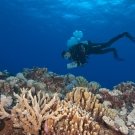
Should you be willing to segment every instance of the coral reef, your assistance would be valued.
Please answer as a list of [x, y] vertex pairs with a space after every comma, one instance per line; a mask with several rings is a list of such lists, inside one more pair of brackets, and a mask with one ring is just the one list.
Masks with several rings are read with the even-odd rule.
[[132, 90], [130, 89], [135, 88], [135, 83], [130, 81], [125, 82], [127, 83], [123, 82], [122, 82], [116, 86], [114, 86], [114, 89], [119, 90], [123, 93], [124, 92], [128, 90]]
[[89, 91], [93, 93], [94, 95], [98, 93], [98, 92], [101, 87], [102, 86], [98, 83], [94, 81], [90, 81], [92, 82], [89, 82], [87, 86], [88, 90]]
[[111, 91], [105, 88], [103, 88], [99, 89], [99, 91], [97, 95], [96, 94], [97, 98], [101, 101], [102, 104], [105, 101], [109, 101], [111, 104], [113, 109], [114, 108], [116, 109], [122, 107], [126, 106], [125, 107], [130, 109], [131, 107], [132, 109], [132, 104], [135, 103], [135, 83], [131, 82], [126, 82], [128, 83], [121, 83], [117, 85], [119, 86], [114, 86], [114, 89]]
[[14, 128], [13, 125], [13, 123], [11, 119], [2, 119], [4, 120], [0, 120], [0, 135], [24, 135], [23, 132], [23, 130], [19, 128], [18, 130], [18, 128]]
[[9, 95], [13, 96], [13, 92], [15, 91], [15, 92], [19, 93], [22, 91], [19, 89], [24, 88], [32, 89], [31, 90], [33, 95], [37, 93], [41, 90], [42, 93], [47, 93], [50, 95], [52, 95], [57, 92], [59, 96], [64, 98], [64, 97], [68, 91], [71, 91], [74, 86], [75, 81], [75, 77], [73, 75], [69, 74], [64, 76], [62, 75], [58, 75], [52, 72], [48, 72], [47, 69], [48, 68], [41, 68], [35, 67], [32, 69], [24, 69], [24, 72], [22, 73], [17, 73], [16, 76], [10, 76], [3, 80], [0, 80], [0, 85], [1, 93], [5, 95]]
[[133, 109], [131, 113], [127, 116], [128, 120], [127, 125], [132, 125], [132, 129], [134, 129], [135, 131], [135, 109]]
[[[111, 91], [105, 88], [103, 88], [99, 89], [99, 93], [95, 95], [99, 100], [100, 104], [101, 102], [105, 108], [112, 108], [115, 112], [117, 115], [118, 116], [113, 118], [107, 117], [103, 117], [104, 121], [111, 127], [113, 128], [111, 129], [122, 130], [119, 128], [119, 124], [122, 124], [124, 129], [126, 129], [127, 127], [128, 133], [129, 134], [135, 134], [135, 110], [134, 112], [135, 104], [135, 83], [131, 82], [127, 82], [125, 83], [123, 82], [114, 87], [114, 90]], [[124, 134], [126, 134], [126, 130], [124, 131], [120, 131]], [[115, 125], [117, 126], [114, 126]]]
[[14, 74], [10, 73], [6, 70], [5, 69], [2, 73], [0, 70], [0, 79], [6, 79], [8, 77], [13, 75]]
[[[23, 129], [21, 130], [25, 134], [29, 134], [38, 135], [41, 131], [42, 135], [65, 134], [70, 135], [74, 134], [76, 135], [81, 134], [85, 135], [86, 134], [91, 134], [95, 135], [96, 134], [103, 135], [108, 134], [112, 135], [115, 134], [120, 135], [121, 133], [120, 132], [116, 132], [115, 129], [113, 130], [106, 128], [102, 121], [102, 117], [107, 115], [106, 111], [102, 105], [98, 103], [96, 96], [90, 92], [88, 92], [87, 88], [79, 87], [75, 87], [73, 91], [67, 94], [65, 99], [61, 101], [60, 100], [56, 94], [52, 97], [48, 95], [43, 95], [39, 91], [36, 96], [32, 96], [31, 91], [26, 89], [21, 89], [21, 94], [19, 95], [14, 93], [14, 96], [18, 99], [18, 103], [14, 106], [10, 113], [6, 112], [4, 105], [5, 99], [1, 101], [0, 108], [0, 119], [8, 118], [12, 120], [13, 126], [12, 128], [16, 128], [19, 130]], [[10, 132], [12, 131], [11, 129]]]
[[5, 95], [9, 95], [13, 96], [13, 92], [21, 93], [21, 88], [28, 88], [28, 90], [31, 89], [33, 95], [34, 94], [38, 93], [41, 89], [41, 93], [47, 93], [51, 96], [52, 95], [56, 92], [58, 93], [59, 97], [63, 99], [68, 92], [72, 91], [73, 88], [77, 86], [88, 87], [90, 92], [94, 93], [98, 92], [98, 90], [100, 86], [97, 82], [92, 82], [88, 83], [88, 81], [84, 78], [80, 76], [81, 77], [75, 77], [75, 76], [71, 74], [63, 75], [59, 75], [50, 71], [49, 72], [47, 68], [41, 68], [35, 67], [32, 69], [25, 68], [23, 73], [17, 73], [16, 76], [7, 76], [7, 78], [2, 80], [0, 80], [0, 85], [1, 93]]
[[88, 82], [84, 77], [80, 76], [78, 76], [77, 78], [76, 76], [77, 83], [77, 87], [87, 87], [88, 83]]
[[[58, 118], [54, 116], [54, 112], [51, 112], [51, 108], [54, 107], [55, 107], [55, 105], [58, 100], [58, 96], [56, 95], [55, 94], [52, 100], [47, 94], [41, 97], [40, 92], [38, 92], [37, 97], [35, 95], [34, 98], [31, 94], [31, 90], [27, 91], [27, 89], [22, 89], [21, 91], [21, 95], [15, 94], [14, 92], [14, 96], [18, 99], [18, 103], [13, 108], [11, 111], [11, 114], [5, 111], [4, 106], [5, 99], [3, 100], [2, 101], [0, 105], [0, 118], [2, 119], [7, 118], [11, 118], [11, 119], [13, 123], [13, 127], [18, 128], [22, 128], [24, 133], [32, 134], [37, 135], [38, 135], [38, 131], [40, 130], [42, 121], [47, 119], [50, 118], [56, 119]], [[57, 112], [58, 110], [54, 111]], [[31, 103], [31, 107], [30, 105]]]
[[23, 73], [24, 77], [29, 79], [38, 80], [45, 74], [46, 74], [47, 70], [47, 68], [41, 68], [35, 67], [32, 69], [24, 68], [24, 72]]
[[[35, 67], [32, 69], [24, 69], [24, 70], [23, 74], [26, 79], [31, 81], [32, 84], [30, 86], [30, 81], [28, 83], [27, 81], [27, 86], [35, 87], [32, 89], [35, 89], [35, 92], [38, 92], [40, 89], [43, 93], [44, 92], [46, 91], [48, 94], [53, 95], [53, 93], [57, 92], [58, 93], [64, 94], [65, 95], [67, 93], [66, 88], [67, 85], [70, 85], [66, 83], [68, 82], [66, 81], [71, 82], [71, 80], [75, 77], [70, 75], [66, 76], [58, 75], [58, 74], [48, 71], [47, 68], [41, 68]], [[32, 81], [33, 79], [33, 83]]]
[[123, 82], [115, 86], [113, 90], [106, 89], [101, 87], [99, 83], [93, 81], [89, 82], [82, 76], [76, 77], [73, 74], [59, 75], [50, 71], [46, 68], [41, 68], [35, 67], [32, 69], [25, 68], [23, 73], [18, 73], [15, 75], [11, 74], [6, 71], [0, 72], [0, 126], [0, 134], [5, 135], [134, 135], [135, 133], [135, 83], [131, 82]]
[[98, 135], [104, 135], [108, 134], [109, 135], [113, 135], [115, 134], [119, 135], [122, 133], [118, 132], [116, 133], [116, 132], [106, 128], [102, 123], [102, 117], [104, 114], [105, 109], [99, 104], [98, 105], [98, 101], [96, 98], [92, 93], [87, 91], [87, 88], [79, 87], [77, 87], [73, 89], [73, 91], [67, 94], [65, 100], [64, 100], [58, 105], [63, 106], [63, 111], [62, 109], [60, 113], [64, 116], [58, 121], [57, 122], [51, 119], [46, 120], [43, 126], [45, 133], [42, 135], [50, 135], [57, 134], [64, 135], [62, 134], [71, 135], [79, 135], [79, 134], [83, 135], [87, 134]]
[[98, 83], [94, 81], [92, 81], [88, 83], [88, 81], [84, 78], [85, 77], [80, 76], [76, 77], [76, 82], [77, 80], [76, 87], [86, 87], [89, 89], [87, 90], [93, 93], [93, 94], [97, 94], [99, 90], [101, 87], [102, 86]]
[[67, 94], [65, 100], [68, 101], [70, 100], [71, 101], [74, 103], [79, 104], [77, 105], [81, 106], [81, 108], [87, 111], [91, 111], [92, 116], [95, 120], [97, 119], [101, 119], [101, 118], [103, 114], [104, 110], [101, 106], [101, 105], [98, 104], [98, 100], [97, 100], [95, 95], [90, 92], [89, 93], [87, 88], [79, 87], [75, 87], [77, 88], [73, 88], [73, 91]]
[[124, 121], [118, 117], [117, 118], [116, 116], [114, 120], [109, 117], [105, 116], [104, 115], [102, 119], [106, 122], [107, 126], [108, 124], [110, 128], [114, 130], [119, 131], [125, 135], [129, 134], [128, 133], [128, 127], [126, 126]]
[[4, 107], [8, 107], [12, 105], [13, 100], [11, 96], [0, 95], [0, 101], [2, 102], [4, 99]]
[[109, 91], [109, 90], [105, 88], [101, 88], [100, 90], [99, 88], [99, 93], [96, 95], [97, 97], [100, 101], [101, 102], [103, 103], [105, 101], [109, 101], [111, 103], [111, 107], [115, 109], [119, 108], [123, 106], [124, 106], [124, 102], [122, 96], [122, 92], [117, 90]]
[[46, 135], [51, 134], [70, 134], [68, 135], [77, 134], [88, 134], [86, 133], [90, 132], [94, 134], [95, 134], [99, 132], [100, 127], [94, 120], [87, 111], [81, 109], [79, 106], [72, 104], [69, 102], [62, 101], [60, 105], [63, 109], [59, 112], [63, 117], [57, 121], [49, 119], [46, 122], [45, 120], [44, 126], [43, 124], [44, 130]]

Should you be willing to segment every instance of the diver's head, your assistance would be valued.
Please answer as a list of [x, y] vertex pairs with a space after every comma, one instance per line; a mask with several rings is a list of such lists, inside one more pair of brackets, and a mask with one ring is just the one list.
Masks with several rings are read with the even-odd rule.
[[62, 57], [66, 59], [70, 59], [71, 57], [71, 53], [68, 51], [63, 51], [62, 53]]

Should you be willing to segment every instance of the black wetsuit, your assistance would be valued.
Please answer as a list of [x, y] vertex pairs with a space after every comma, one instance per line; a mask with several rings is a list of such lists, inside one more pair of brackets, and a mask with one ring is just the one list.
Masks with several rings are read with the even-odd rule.
[[[125, 36], [132, 40], [134, 42], [135, 42], [135, 38], [131, 36], [128, 32], [125, 32], [113, 38], [107, 42], [105, 43], [92, 43], [89, 41], [88, 40], [88, 44], [80, 43], [69, 48], [69, 52], [71, 53], [71, 59], [72, 59], [77, 62], [78, 66], [85, 65], [83, 64], [87, 63], [87, 61], [88, 55], [93, 54], [104, 54], [109, 52], [113, 52], [114, 56], [114, 58], [117, 60], [121, 60], [121, 61], [125, 60], [119, 57], [115, 48], [106, 48], [110, 46], [119, 39]], [[107, 49], [104, 49], [105, 48]]]

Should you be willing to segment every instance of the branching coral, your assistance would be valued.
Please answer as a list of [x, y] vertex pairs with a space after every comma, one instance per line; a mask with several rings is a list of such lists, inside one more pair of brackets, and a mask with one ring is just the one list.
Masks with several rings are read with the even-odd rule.
[[[105, 88], [99, 89], [101, 86], [96, 82], [92, 82], [88, 83], [86, 79], [82, 77], [76, 77], [70, 74], [64, 75], [59, 75], [52, 72], [48, 72], [46, 68], [41, 68], [35, 67], [32, 69], [25, 69], [23, 73], [18, 73], [16, 77], [12, 76], [8, 77], [8, 74], [4, 80], [0, 80], [0, 89], [2, 93], [6, 96], [1, 95], [0, 110], [0, 120], [4, 123], [0, 130], [0, 134], [30, 134], [39, 135], [37, 134], [48, 135], [89, 135], [87, 134], [96, 135], [118, 135], [135, 134], [135, 105], [132, 103], [135, 103], [135, 83], [131, 82], [121, 83], [113, 88], [115, 89], [111, 91]], [[10, 106], [6, 100], [7, 95], [12, 95], [13, 99], [18, 99]], [[7, 125], [7, 121], [12, 122], [11, 126], [6, 133]], [[13, 95], [13, 91], [21, 93]], [[63, 100], [59, 100], [58, 96], [63, 98]], [[4, 73], [0, 73], [0, 77], [2, 77]], [[82, 87], [75, 87], [77, 86], [84, 86]], [[26, 89], [20, 89], [24, 87]], [[65, 93], [69, 92], [67, 95]], [[64, 100], [65, 94], [66, 98]], [[57, 94], [53, 93], [57, 92]]]
[[76, 76], [76, 80], [77, 82], [76, 87], [87, 87], [88, 89], [88, 91], [92, 92], [94, 94], [98, 93], [98, 91], [101, 86], [99, 83], [92, 81], [89, 83], [88, 82], [84, 77], [80, 76], [78, 76], [77, 78]]
[[[123, 120], [117, 116], [117, 113], [112, 109], [104, 108], [99, 104], [97, 99], [96, 98], [92, 93], [87, 91], [87, 88], [77, 87], [78, 88], [74, 88], [73, 91], [67, 94], [65, 100], [67, 101], [71, 101], [76, 104], [78, 104], [81, 108], [87, 110], [85, 111], [90, 111], [91, 115], [90, 115], [93, 119], [97, 121], [101, 121], [102, 116], [103, 116], [103, 120], [110, 126], [110, 125], [111, 124], [106, 121], [110, 121], [110, 119], [115, 121], [115, 123], [113, 123], [114, 127], [113, 128], [114, 130], [119, 131], [124, 134], [128, 134], [128, 129]], [[116, 93], [112, 93], [112, 95], [117, 95]], [[112, 124], [111, 127], [112, 129]], [[121, 125], [120, 123], [121, 121]]]
[[75, 135], [84, 134], [82, 135], [91, 134], [98, 134], [100, 130], [100, 127], [98, 123], [91, 117], [90, 118], [90, 113], [84, 110], [77, 105], [71, 103], [71, 102], [67, 102], [63, 101], [59, 104], [63, 108], [59, 113], [64, 116], [57, 121], [57, 122], [51, 119], [46, 120], [43, 126], [45, 133], [44, 135], [51, 135], [55, 134], [64, 135], [62, 134], [71, 135]]
[[68, 101], [70, 100], [71, 101], [74, 103], [79, 104], [79, 106], [80, 106], [87, 111], [91, 111], [92, 116], [96, 121], [96, 119], [100, 119], [102, 117], [104, 110], [100, 105], [99, 103], [98, 105], [98, 100], [97, 100], [95, 95], [90, 92], [87, 91], [87, 88], [79, 87], [77, 87], [73, 89], [73, 91], [67, 94], [65, 100]]
[[[18, 99], [18, 103], [15, 105], [11, 111], [11, 114], [5, 111], [4, 104], [4, 100], [1, 102], [0, 107], [0, 115], [1, 119], [6, 118], [4, 117], [9, 118], [12, 120], [14, 128], [16, 128], [23, 129], [23, 133], [25, 134], [29, 134], [38, 135], [40, 130], [42, 133], [42, 135], [52, 135], [56, 134], [63, 135], [63, 134], [68, 135], [76, 135], [80, 134], [85, 135], [89, 134], [96, 135], [121, 135], [121, 132], [116, 132], [110, 129], [107, 129], [103, 122], [102, 121], [102, 116], [110, 117], [113, 121], [116, 117], [114, 116], [115, 114], [113, 110], [107, 112], [108, 109], [104, 108], [101, 104], [99, 104], [97, 99], [95, 95], [90, 92], [89, 93], [87, 88], [79, 87], [75, 87], [72, 92], [68, 93], [65, 99], [65, 100], [60, 101], [57, 95], [54, 95], [53, 98], [49, 97], [46, 93], [46, 95], [41, 95], [41, 92], [38, 92], [37, 95], [33, 96], [32, 97], [31, 90], [23, 89], [21, 89], [21, 94], [19, 95], [14, 93], [14, 96]], [[123, 126], [119, 126], [119, 130], [120, 131], [122, 132], [124, 130], [120, 130]], [[110, 114], [108, 113], [111, 112]]]
[[[100, 86], [101, 85], [95, 82], [90, 82], [88, 86], [88, 82], [84, 77], [80, 76], [75, 78], [75, 76], [71, 74], [63, 75], [57, 75], [56, 73], [50, 72], [47, 71], [47, 68], [41, 68], [35, 67], [32, 69], [27, 69], [29, 68], [24, 69], [24, 70], [23, 74], [19, 73], [18, 73], [16, 77], [19, 79], [19, 84], [18, 84], [21, 89], [22, 87], [22, 86], [26, 88], [26, 86], [33, 89], [34, 92], [35, 90], [35, 93], [39, 91], [39, 87], [38, 88], [35, 86], [41, 86], [41, 84], [45, 86], [40, 89], [40, 90], [48, 92], [50, 95], [56, 92], [60, 94], [63, 94], [63, 98], [66, 93], [71, 91], [72, 89], [73, 88], [77, 86], [82, 87], [88, 87], [91, 92], [95, 94], [98, 90]], [[21, 83], [21, 79], [22, 81], [22, 82], [26, 82], [26, 85], [20, 85]], [[39, 84], [40, 82], [40, 85]]]
[[[55, 120], [50, 119], [46, 120], [44, 124], [43, 123], [44, 132], [41, 134], [46, 135], [52, 135], [56, 134], [63, 135], [105, 135], [121, 135], [121, 133], [120, 132], [116, 132], [106, 128], [102, 123], [102, 115], [110, 117], [109, 116], [106, 111], [99, 103], [98, 105], [98, 101], [95, 96], [91, 93], [87, 91], [87, 88], [79, 87], [77, 87], [73, 89], [73, 91], [67, 94], [65, 100], [61, 101], [58, 106], [62, 106], [63, 109], [59, 112], [61, 114], [65, 116], [61, 118], [56, 122]], [[116, 116], [116, 112], [115, 114], [113, 110], [114, 116], [111, 118], [115, 118]]]
[[[54, 95], [53, 99], [52, 99], [46, 94], [41, 97], [40, 92], [38, 93], [37, 98], [35, 95], [34, 98], [31, 94], [31, 91], [26, 92], [28, 91], [26, 89], [22, 89], [22, 93], [20, 96], [14, 93], [14, 95], [18, 100], [19, 103], [14, 106], [11, 112], [11, 114], [8, 114], [3, 107], [4, 101], [5, 101], [4, 99], [0, 105], [0, 118], [2, 119], [6, 117], [11, 118], [13, 122], [13, 126], [19, 128], [23, 128], [24, 132], [23, 130], [24, 133], [28, 133], [36, 135], [38, 135], [39, 129], [40, 131], [42, 121], [47, 119], [50, 118], [57, 119], [57, 117], [55, 117], [54, 113], [52, 110], [53, 107], [55, 107], [56, 103], [59, 100], [57, 95]], [[57, 110], [56, 111], [57, 113]]]
[[99, 83], [92, 81], [90, 83], [89, 82], [87, 86], [88, 90], [89, 91], [93, 93], [93, 94], [97, 94], [101, 86]]
[[77, 78], [76, 76], [77, 83], [77, 87], [87, 87], [88, 83], [88, 82], [84, 77], [80, 76], [78, 76]]

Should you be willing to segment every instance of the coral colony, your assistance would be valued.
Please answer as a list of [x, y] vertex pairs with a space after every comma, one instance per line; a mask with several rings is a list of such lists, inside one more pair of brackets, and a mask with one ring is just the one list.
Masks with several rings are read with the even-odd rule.
[[0, 72], [0, 89], [1, 93], [0, 98], [0, 135], [135, 135], [135, 83], [131, 82], [123, 82], [115, 86], [113, 90], [109, 90], [101, 87], [99, 83], [95, 82], [89, 82], [84, 78], [80, 76], [76, 77], [71, 74], [63, 75], [59, 75], [55, 73], [48, 71], [47, 68], [41, 68], [35, 67], [32, 69], [24, 69], [23, 73], [18, 73], [15, 77], [6, 71]]

